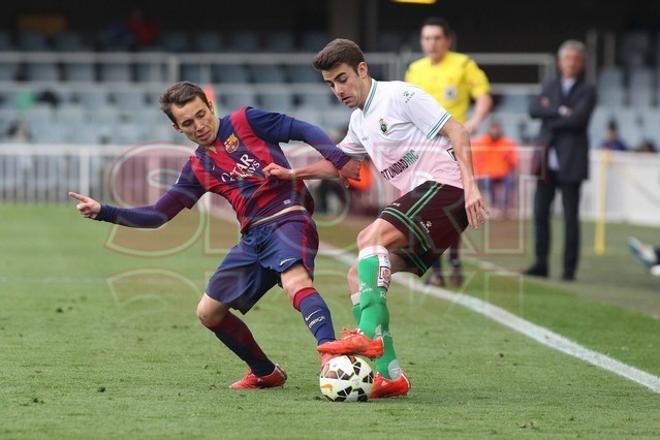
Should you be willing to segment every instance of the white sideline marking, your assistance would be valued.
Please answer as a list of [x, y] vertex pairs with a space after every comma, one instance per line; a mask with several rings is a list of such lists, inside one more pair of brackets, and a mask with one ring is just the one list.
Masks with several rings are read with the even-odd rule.
[[[427, 295], [461, 305], [500, 324], [524, 335], [546, 346], [628, 379], [641, 385], [656, 393], [660, 393], [660, 378], [600, 353], [584, 347], [544, 327], [534, 324], [490, 303], [468, 295], [452, 292], [448, 290], [433, 286], [427, 286], [416, 277], [410, 274], [397, 274], [391, 280], [397, 283], [416, 290]], [[348, 265], [352, 265], [355, 255], [340, 250], [325, 243], [321, 243], [322, 248], [318, 254], [329, 256]]]

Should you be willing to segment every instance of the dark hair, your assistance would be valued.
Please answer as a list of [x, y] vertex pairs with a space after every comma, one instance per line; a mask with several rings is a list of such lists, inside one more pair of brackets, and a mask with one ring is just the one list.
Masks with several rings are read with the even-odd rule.
[[159, 102], [162, 111], [168, 116], [170, 120], [176, 124], [177, 122], [171, 111], [171, 106], [175, 105], [179, 107], [183, 106], [198, 97], [211, 109], [211, 106], [202, 88], [191, 82], [185, 81], [181, 81], [170, 86], [160, 98]]
[[343, 63], [347, 64], [356, 71], [359, 64], [365, 61], [363, 52], [355, 42], [347, 39], [335, 39], [326, 45], [315, 57], [313, 62], [313, 66], [317, 71], [329, 70]]
[[453, 31], [450, 26], [448, 21], [443, 18], [439, 17], [429, 17], [422, 23], [422, 27], [427, 26], [437, 26], [441, 27], [445, 36], [449, 38], [453, 37]]

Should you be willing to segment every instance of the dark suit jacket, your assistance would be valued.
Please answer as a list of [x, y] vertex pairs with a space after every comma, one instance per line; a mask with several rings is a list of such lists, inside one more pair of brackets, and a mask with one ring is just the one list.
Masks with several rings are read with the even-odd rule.
[[[589, 161], [588, 157], [589, 143], [587, 131], [590, 118], [596, 103], [596, 92], [593, 86], [585, 82], [583, 78], [579, 78], [570, 89], [567, 95], [563, 94], [560, 77], [544, 82], [541, 94], [533, 99], [530, 104], [529, 113], [532, 118], [542, 119], [542, 124], [539, 141], [546, 149], [551, 146], [556, 149], [559, 165], [557, 180], [564, 183], [577, 183], [588, 178], [589, 174]], [[571, 109], [572, 113], [568, 116], [561, 116], [558, 109], [562, 105]], [[543, 98], [547, 98], [549, 105], [542, 105]]]

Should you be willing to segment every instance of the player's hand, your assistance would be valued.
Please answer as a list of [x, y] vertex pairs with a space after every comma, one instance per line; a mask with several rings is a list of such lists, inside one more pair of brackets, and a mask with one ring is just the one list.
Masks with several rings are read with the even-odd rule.
[[263, 168], [264, 175], [267, 177], [275, 177], [279, 179], [286, 180], [290, 180], [295, 178], [295, 174], [293, 170], [286, 168], [274, 163], [269, 164]]
[[100, 203], [93, 199], [89, 197], [75, 193], [76, 192], [69, 192], [68, 195], [79, 202], [76, 206], [76, 208], [84, 217], [93, 219], [97, 216], [101, 209]]
[[361, 162], [355, 159], [350, 159], [339, 171], [340, 177], [344, 179], [349, 179], [360, 180], [359, 177], [360, 172]]
[[477, 229], [480, 224], [484, 224], [488, 216], [488, 211], [486, 207], [481, 194], [475, 182], [465, 186], [465, 207], [467, 214], [469, 224], [472, 229]]

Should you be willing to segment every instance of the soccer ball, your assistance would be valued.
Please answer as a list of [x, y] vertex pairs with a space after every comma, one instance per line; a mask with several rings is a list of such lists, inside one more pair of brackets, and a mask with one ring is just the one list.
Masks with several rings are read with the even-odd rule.
[[352, 402], [358, 401], [363, 402], [368, 400], [373, 387], [374, 375], [373, 370], [365, 358], [359, 356], [349, 355], [341, 355], [333, 358], [326, 363], [322, 369], [320, 375], [320, 389], [322, 394], [330, 401]]

